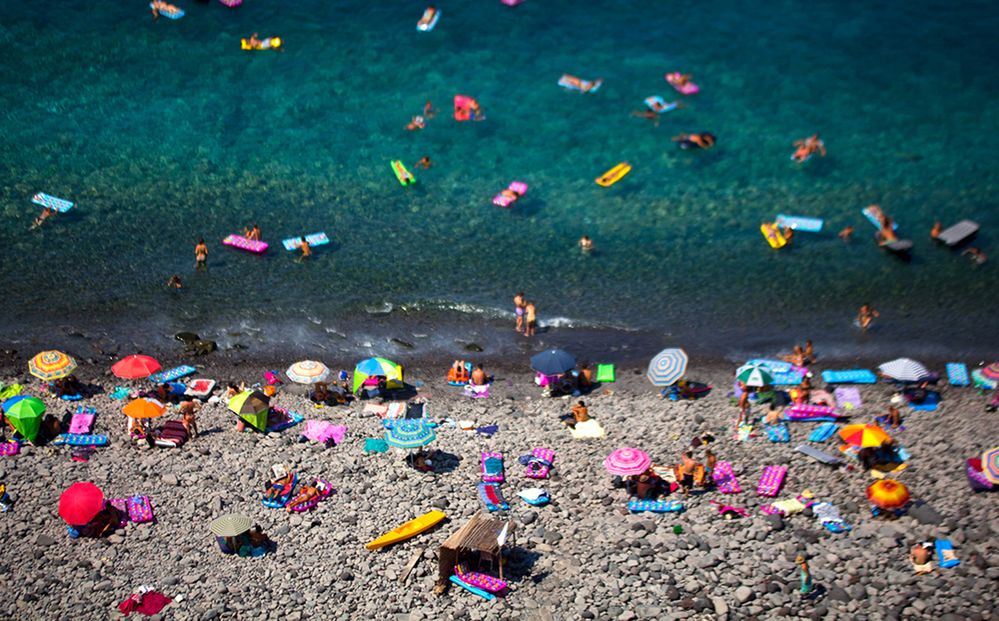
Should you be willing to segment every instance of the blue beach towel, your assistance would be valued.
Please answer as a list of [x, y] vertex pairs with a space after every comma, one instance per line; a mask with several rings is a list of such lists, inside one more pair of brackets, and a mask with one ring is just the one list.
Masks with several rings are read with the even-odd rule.
[[928, 391], [923, 403], [919, 404], [909, 403], [910, 408], [919, 411], [935, 411], [939, 404], [939, 394], [935, 391]]
[[774, 425], [765, 425], [764, 428], [768, 437], [771, 442], [780, 443], [785, 443], [790, 441], [789, 430], [786, 424], [782, 423], [779, 423]]
[[148, 377], [148, 380], [155, 383], [171, 382], [187, 375], [195, 373], [196, 371], [195, 367], [187, 365], [183, 365], [168, 370], [153, 374]]
[[970, 379], [966, 365], [962, 363], [951, 362], [946, 364], [946, 368], [949, 384], [953, 386], [968, 386], [970, 383]]
[[851, 369], [849, 370], [827, 370], [822, 372], [822, 378], [827, 383], [875, 384], [877, 379], [874, 373], [867, 369]]
[[935, 542], [935, 548], [937, 553], [939, 566], [943, 569], [951, 568], [960, 564], [960, 560], [955, 557], [953, 550], [953, 546], [950, 540], [944, 539], [937, 539]]
[[832, 435], [836, 433], [838, 426], [832, 422], [826, 422], [814, 429], [808, 437], [808, 440], [812, 442], [824, 442], [829, 439]]
[[628, 502], [628, 510], [632, 512], [653, 512], [657, 513], [676, 512], [684, 511], [684, 506], [682, 502], [678, 500], [672, 500], [668, 501], [664, 500], [655, 501], [651, 500], [633, 500]]

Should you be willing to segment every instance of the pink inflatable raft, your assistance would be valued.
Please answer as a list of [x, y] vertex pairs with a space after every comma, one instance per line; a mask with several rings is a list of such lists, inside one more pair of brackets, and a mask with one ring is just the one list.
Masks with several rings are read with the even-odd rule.
[[524, 0], [501, 0], [502, 4], [513, 7], [518, 5], [522, 3]]
[[319, 492], [319, 496], [312, 498], [305, 502], [300, 502], [296, 503], [296, 499], [292, 499], [288, 506], [292, 512], [306, 512], [317, 506], [320, 501], [326, 499], [332, 492], [332, 486], [328, 481], [321, 479], [317, 479], [313, 485]]
[[493, 204], [505, 208], [511, 207], [516, 201], [526, 193], [528, 185], [522, 182], [514, 181], [504, 190], [492, 199]]
[[244, 236], [236, 234], [231, 234], [221, 242], [225, 245], [246, 251], [258, 254], [264, 253], [268, 247], [268, 243], [261, 241], [249, 240]]
[[682, 74], [679, 71], [665, 74], [665, 79], [679, 92], [685, 95], [691, 95], [699, 92], [699, 86], [692, 82], [681, 83]]
[[235, 8], [241, 5], [243, 0], [219, 0], [222, 4], [230, 8]]

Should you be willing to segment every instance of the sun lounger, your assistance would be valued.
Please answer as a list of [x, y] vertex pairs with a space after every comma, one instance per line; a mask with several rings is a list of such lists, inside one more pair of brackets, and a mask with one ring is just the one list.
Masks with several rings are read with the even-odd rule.
[[839, 408], [845, 412], [849, 412], [858, 409], [862, 407], [862, 402], [859, 390], [855, 387], [845, 387], [841, 386], [834, 389], [834, 396]]
[[827, 370], [822, 372], [822, 377], [825, 382], [831, 384], [841, 383], [856, 384], [874, 384], [878, 381], [874, 373], [867, 369], [851, 369], [849, 370]]
[[961, 561], [955, 555], [951, 541], [946, 539], [936, 539], [935, 544], [935, 548], [938, 558], [938, 564], [941, 569], [951, 568], [959, 565]]
[[814, 442], [824, 442], [834, 435], [838, 429], [837, 424], [832, 422], [825, 422], [812, 431], [808, 438], [809, 441]]
[[479, 483], [477, 488], [480, 499], [487, 510], [491, 512], [502, 510], [509, 510], [509, 505], [505, 500], [500, 489], [500, 485], [496, 483]]
[[127, 510], [130, 521], [137, 524], [142, 523], [154, 521], [154, 515], [150, 499], [146, 496], [135, 495], [128, 498]]
[[765, 425], [764, 428], [769, 440], [775, 443], [785, 443], [790, 441], [789, 429], [785, 423], [781, 422], [781, 423], [770, 425]]
[[69, 434], [88, 434], [92, 431], [92, 427], [96, 414], [96, 408], [90, 407], [78, 406], [71, 419], [69, 429]]
[[963, 220], [945, 229], [937, 236], [937, 240], [950, 247], [956, 246], [969, 239], [977, 233], [980, 227], [978, 223], [970, 220]]
[[801, 404], [796, 404], [788, 407], [784, 414], [784, 418], [789, 421], [796, 422], [829, 421], [835, 421], [843, 418], [833, 407], [821, 405]]
[[196, 372], [195, 367], [188, 365], [182, 365], [171, 369], [150, 375], [147, 380], [156, 383], [171, 382]]
[[507, 583], [499, 578], [476, 572], [466, 572], [459, 564], [455, 568], [455, 574], [464, 582], [474, 587], [493, 593], [497, 593], [506, 588]]
[[529, 460], [526, 466], [524, 476], [533, 479], [544, 479], [548, 478], [555, 457], [555, 453], [552, 449], [537, 447], [532, 450], [531, 456], [536, 459]]
[[730, 462], [724, 461], [720, 461], [715, 464], [714, 471], [710, 474], [719, 492], [727, 494], [737, 493], [741, 493], [742, 489], [737, 481]]
[[684, 510], [684, 506], [682, 502], [678, 500], [661, 500], [657, 501], [651, 500], [633, 500], [628, 502], [628, 510], [632, 512], [652, 512], [656, 513], [679, 512]]
[[604, 430], [596, 420], [592, 418], [576, 424], [574, 428], [570, 429], [573, 439], [589, 439], [602, 438], [605, 434]]
[[828, 530], [833, 533], [839, 533], [851, 531], [851, 526], [844, 521], [841, 517], [838, 508], [828, 502], [819, 502], [811, 505], [813, 513], [820, 523]]
[[949, 384], [953, 386], [968, 386], [970, 383], [969, 373], [966, 365], [962, 363], [951, 362], [946, 364], [946, 368]]
[[766, 497], [773, 497], [777, 495], [782, 485], [787, 472], [787, 468], [783, 466], [775, 466], [771, 465], [764, 468], [757, 490], [758, 495]]
[[482, 480], [485, 482], [504, 482], [503, 455], [499, 452], [481, 452], [481, 466]]
[[815, 448], [806, 444], [801, 444], [796, 447], [796, 451], [814, 459], [824, 464], [832, 466], [838, 466], [844, 463], [841, 458]]
[[189, 438], [187, 431], [183, 424], [180, 420], [171, 420], [165, 422], [161, 428], [154, 432], [154, 441], [157, 446], [168, 448], [177, 448], [183, 445]]

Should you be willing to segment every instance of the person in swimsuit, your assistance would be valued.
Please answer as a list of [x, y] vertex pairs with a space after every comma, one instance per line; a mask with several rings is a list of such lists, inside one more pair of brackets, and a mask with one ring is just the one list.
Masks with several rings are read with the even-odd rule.
[[154, 0], [151, 4], [152, 15], [153, 21], [157, 20], [159, 16], [159, 12], [160, 2], [159, 0]]
[[303, 485], [296, 497], [287, 504], [286, 508], [288, 513], [292, 513], [296, 507], [301, 507], [307, 504], [311, 500], [320, 496], [320, 490], [314, 486], [308, 485]]
[[262, 236], [260, 227], [256, 223], [249, 229], [244, 229], [244, 233], [245, 237], [249, 240], [256, 241], [260, 241]]
[[858, 311], [857, 319], [857, 323], [860, 327], [862, 331], [866, 332], [875, 318], [880, 316], [879, 312], [868, 304], [863, 304]]
[[672, 141], [678, 142], [681, 148], [688, 149], [692, 147], [696, 147], [702, 149], [710, 149], [715, 145], [716, 139], [714, 135], [708, 132], [688, 134], [683, 133], [672, 138]]
[[931, 573], [933, 570], [932, 560], [933, 556], [933, 545], [929, 543], [918, 543], [910, 549], [910, 559], [913, 565], [913, 568], [916, 575], [923, 575]]
[[805, 344], [803, 355], [803, 364], [798, 366], [806, 366], [815, 363], [817, 359], [814, 352], [814, 347], [811, 339], [806, 339]]
[[936, 241], [939, 237], [939, 236], [942, 231], [942, 223], [939, 221], [935, 221], [931, 229], [930, 234], [930, 239]]
[[423, 129], [425, 126], [425, 120], [423, 116], [418, 115], [413, 117], [407, 125], [405, 129], [412, 131]]
[[848, 225], [841, 230], [838, 234], [838, 237], [845, 242], [849, 242], [851, 238], [854, 231], [854, 227]]
[[39, 215], [34, 221], [31, 227], [32, 230], [40, 226], [49, 218], [53, 216], [57, 213], [53, 208], [45, 207]]
[[528, 301], [525, 305], [526, 324], [525, 326], [524, 335], [528, 337], [532, 336], [536, 334], [536, 308], [533, 301]]
[[298, 263], [304, 262], [303, 261], [312, 255], [311, 247], [304, 235], [300, 239], [300, 244], [301, 256], [297, 260]]
[[248, 43], [251, 49], [259, 49], [262, 45], [262, 43], [257, 32], [254, 32], [249, 39]]
[[428, 169], [431, 167], [432, 163], [429, 156], [423, 156], [415, 165], [416, 168], [424, 169]]
[[516, 326], [515, 328], [516, 332], [523, 332], [524, 328], [524, 321], [525, 303], [524, 292], [518, 292], [513, 299], [515, 306], [516, 322]]
[[423, 116], [428, 120], [432, 118], [436, 115], [436, 110], [433, 109], [431, 101], [427, 101], [423, 108]]
[[173, 289], [178, 290], [183, 287], [180, 277], [176, 274], [172, 275], [167, 283], [167, 287]]
[[898, 241], [898, 239], [894, 229], [894, 221], [889, 217], [885, 216], [883, 219], [884, 224], [877, 234], [880, 245], [886, 245]]
[[810, 598], [812, 594], [813, 585], [807, 561], [804, 555], [798, 554], [795, 560], [796, 564], [799, 566], [800, 574], [800, 587], [799, 592], [802, 598]]
[[689, 74], [678, 74], [671, 76], [670, 81], [671, 84], [682, 87], [687, 86], [691, 80], [692, 76]]
[[797, 140], [792, 144], [797, 148], [792, 157], [796, 162], [803, 162], [816, 153], [823, 157], [827, 154], [824, 145], [817, 133], [805, 139]]
[[976, 265], [983, 265], [987, 260], [987, 255], [980, 248], [974, 247], [969, 247], [960, 254], [963, 256], [969, 256]]
[[198, 434], [198, 429], [196, 419], [196, 414], [199, 408], [195, 401], [191, 400], [186, 400], [180, 406], [180, 411], [182, 415], [182, 423], [190, 438], [195, 438]]
[[660, 115], [652, 110], [643, 110], [641, 111], [632, 111], [631, 116], [645, 119], [653, 121], [654, 127], [659, 127]]
[[201, 238], [195, 248], [196, 264], [196, 269], [202, 269], [206, 268], [209, 251], [204, 239]]
[[693, 459], [693, 455], [691, 451], [687, 451], [682, 454], [682, 461], [680, 467], [681, 478], [679, 482], [683, 492], [684, 497], [688, 496], [694, 485], [694, 476], [698, 463]]
[[579, 240], [578, 245], [582, 253], [586, 254], [593, 250], [593, 243], [591, 239], [587, 235], [583, 235]]
[[294, 478], [293, 473], [288, 473], [283, 477], [272, 482], [264, 495], [264, 500], [276, 500], [284, 492], [286, 487], [290, 486]]
[[484, 371], [482, 364], [480, 362], [476, 367], [471, 374], [471, 383], [475, 385], [481, 386], [486, 384], [488, 379]]

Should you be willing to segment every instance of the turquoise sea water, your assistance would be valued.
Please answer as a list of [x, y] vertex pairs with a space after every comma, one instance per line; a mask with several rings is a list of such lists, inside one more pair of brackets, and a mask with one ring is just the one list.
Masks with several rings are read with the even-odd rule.
[[[453, 345], [442, 325], [487, 342], [489, 326], [506, 328], [511, 295], [521, 289], [537, 302], [548, 342], [572, 338], [570, 327], [651, 348], [670, 342], [725, 355], [811, 336], [831, 351], [878, 347], [915, 353], [989, 355], [997, 350], [999, 273], [991, 263], [979, 268], [928, 241], [933, 220], [975, 219], [984, 228], [975, 243], [996, 256], [999, 99], [999, 8], [987, 2], [672, 2], [529, 0], [514, 9], [492, 0], [436, 3], [443, 15], [431, 34], [414, 30], [424, 4], [403, 1], [247, 0], [239, 10], [178, 0], [187, 17], [153, 22], [145, 1], [0, 3], [0, 196], [5, 338], [40, 342], [63, 326], [123, 334], [142, 345], [185, 328], [231, 343], [242, 340], [346, 349], [379, 348], [389, 334], [433, 350]], [[870, 241], [873, 230], [858, 210], [875, 201], [894, 217], [916, 248], [909, 264], [885, 255]], [[759, 224], [781, 212], [825, 218], [822, 234], [800, 233], [790, 251], [773, 252], [759, 234]], [[325, 229], [335, 241], [302, 266], [280, 247], [280, 238]], [[219, 240], [256, 221], [273, 248], [262, 258], [225, 248]], [[77, 208], [28, 233], [38, 209], [28, 201], [38, 190], [77, 201]], [[820, 132], [830, 154], [800, 167], [788, 161], [794, 139]], [[659, 127], [628, 114], [654, 93], [688, 106], [663, 116]], [[435, 162], [414, 187], [401, 188], [388, 167], [393, 158], [411, 165], [424, 154]], [[477, 97], [488, 118], [481, 123], [456, 123], [449, 117], [455, 92]], [[682, 152], [669, 139], [680, 131], [706, 131], [719, 137], [710, 152]], [[491, 206], [490, 198], [515, 178], [530, 184], [529, 194], [510, 211]], [[238, 40], [255, 32], [283, 37], [284, 52], [241, 52]], [[875, 333], [862, 338], [849, 323], [866, 300], [883, 312]], [[563, 72], [606, 81], [595, 95], [565, 92], [555, 84]], [[683, 99], [662, 79], [672, 69], [692, 73], [702, 93]], [[611, 189], [597, 186], [593, 178], [626, 159], [634, 171]], [[402, 129], [429, 99], [440, 112], [421, 132]], [[192, 247], [203, 236], [211, 247], [209, 270], [195, 274]], [[593, 237], [598, 251], [585, 258], [574, 247], [581, 234]], [[842, 244], [834, 234], [848, 223], [857, 229], [852, 244]], [[184, 278], [185, 290], [172, 293], [163, 286], [173, 272]]]

